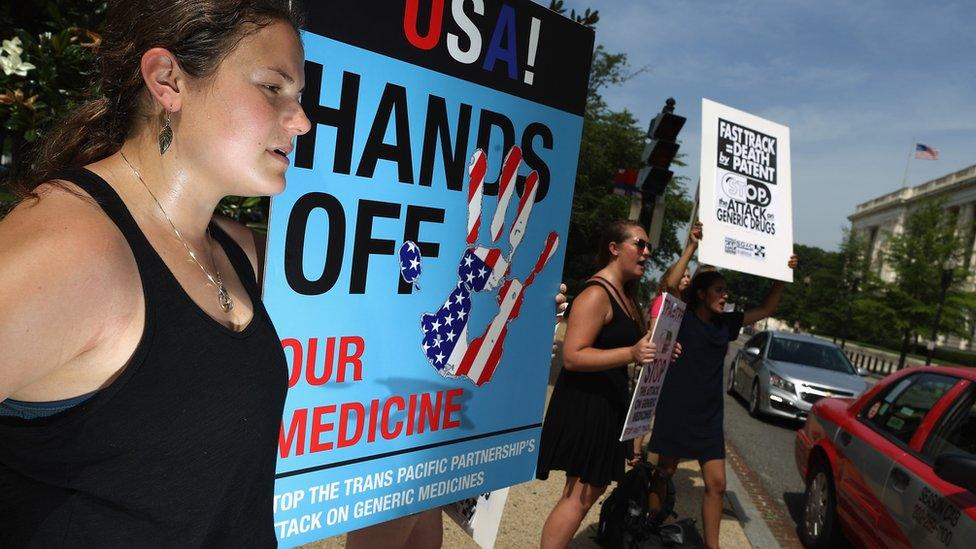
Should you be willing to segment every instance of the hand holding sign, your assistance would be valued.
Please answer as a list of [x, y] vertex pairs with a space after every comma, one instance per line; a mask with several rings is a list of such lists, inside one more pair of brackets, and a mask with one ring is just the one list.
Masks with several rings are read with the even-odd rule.
[[[511, 261], [523, 239], [538, 189], [538, 175], [534, 170], [526, 177], [524, 190], [518, 203], [515, 218], [509, 231], [509, 253], [505, 257], [498, 247], [476, 246], [482, 217], [482, 204], [487, 158], [483, 151], [478, 150], [473, 154], [468, 168], [469, 180], [467, 238], [468, 247], [463, 254], [457, 268], [458, 280], [445, 302], [436, 313], [424, 313], [421, 319], [422, 347], [428, 362], [444, 377], [466, 376], [479, 386], [489, 381], [501, 359], [508, 323], [518, 317], [525, 292], [558, 248], [558, 234], [550, 232], [535, 266], [523, 282], [509, 276]], [[502, 234], [507, 209], [515, 192], [515, 181], [522, 158], [521, 149], [513, 146], [504, 160], [499, 181], [498, 204], [490, 225], [491, 242], [496, 243]], [[474, 292], [491, 291], [498, 287], [498, 311], [482, 335], [469, 342], [467, 325], [471, 309], [470, 293]]]
[[703, 224], [699, 221], [700, 222], [695, 222], [690, 231], [688, 237], [689, 244], [697, 246], [702, 238], [703, 236]]
[[640, 340], [631, 347], [631, 355], [635, 363], [643, 365], [648, 363], [654, 360], [656, 348], [655, 344], [651, 340], [651, 333], [647, 332]]
[[673, 351], [671, 357], [672, 362], [676, 361], [681, 355], [683, 351], [683, 349], [679, 341], [674, 343]]

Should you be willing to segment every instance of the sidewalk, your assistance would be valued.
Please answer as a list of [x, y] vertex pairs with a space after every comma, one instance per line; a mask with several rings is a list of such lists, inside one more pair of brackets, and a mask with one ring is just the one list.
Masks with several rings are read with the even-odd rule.
[[[544, 522], [561, 493], [565, 482], [565, 474], [554, 470], [547, 481], [535, 480], [514, 486], [510, 490], [495, 546], [499, 549], [519, 549], [537, 547]], [[732, 549], [755, 547], [772, 547], [773, 545], [751, 543], [736, 512], [736, 508], [752, 508], [752, 516], [747, 518], [753, 529], [765, 524], [731, 467], [727, 467], [728, 487], [725, 509], [723, 515], [720, 536], [721, 547]], [[675, 512], [682, 518], [689, 517], [696, 520], [697, 526], [701, 529], [700, 509], [704, 486], [699, 467], [696, 461], [685, 461], [680, 464], [674, 479], [677, 492]], [[589, 512], [569, 547], [575, 549], [599, 549], [598, 545], [593, 541], [601, 507], [598, 502]], [[478, 549], [474, 541], [453, 522], [445, 516], [444, 521], [444, 548]], [[310, 549], [341, 548], [344, 544], [344, 535], [305, 546]], [[610, 493], [611, 486], [600, 502]], [[547, 399], [553, 389], [549, 386]], [[737, 502], [746, 501], [745, 507]], [[756, 538], [773, 540], [770, 534], [768, 538]]]
[[[514, 486], [510, 490], [495, 546], [500, 549], [537, 547], [544, 522], [561, 494], [565, 481], [565, 474], [554, 470], [547, 481], [534, 480]], [[755, 547], [764, 549], [780, 546], [759, 509], [765, 502], [754, 503], [747, 490], [750, 480], [742, 481], [729, 461], [727, 468], [727, 489], [720, 535], [720, 547], [734, 549]], [[700, 512], [704, 486], [698, 463], [694, 461], [685, 461], [680, 464], [674, 480], [677, 493], [675, 511], [680, 518], [693, 518], [701, 531]], [[593, 541], [601, 507], [599, 502], [589, 512], [569, 547], [575, 549], [594, 549], [600, 547]], [[444, 548], [478, 549], [472, 539], [445, 516], [444, 521]], [[304, 546], [311, 549], [338, 548], [344, 547], [344, 535]], [[552, 391], [552, 387], [561, 366], [558, 355], [551, 366], [550, 384], [547, 388], [547, 403]], [[612, 484], [600, 502], [611, 492]]]
[[[550, 510], [560, 496], [566, 478], [561, 472], [553, 472], [547, 481], [533, 481], [513, 487], [510, 491], [495, 547], [500, 549], [537, 547], [543, 524]], [[694, 517], [700, 529], [700, 509], [703, 485], [697, 462], [682, 462], [674, 479], [677, 490], [677, 502], [675, 510], [679, 517]], [[722, 522], [720, 542], [723, 548], [747, 548], [752, 546], [732, 509], [728, 499]], [[580, 529], [569, 547], [576, 549], [600, 548], [592, 539], [595, 534], [601, 506], [597, 503], [583, 521]], [[450, 521], [445, 521], [444, 548], [477, 548], [472, 540]]]

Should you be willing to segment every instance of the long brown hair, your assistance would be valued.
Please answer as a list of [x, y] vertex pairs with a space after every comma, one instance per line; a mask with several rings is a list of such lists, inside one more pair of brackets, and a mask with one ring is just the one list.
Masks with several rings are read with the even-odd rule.
[[303, 12], [297, 0], [110, 0], [105, 29], [97, 55], [98, 71], [97, 82], [101, 95], [87, 102], [48, 130], [34, 155], [26, 177], [15, 183], [15, 189], [22, 197], [29, 196], [37, 185], [49, 180], [64, 168], [82, 166], [116, 153], [140, 119], [149, 120], [148, 94], [144, 86], [140, 66], [142, 54], [153, 47], [162, 47], [173, 53], [183, 71], [194, 78], [206, 78], [213, 75], [222, 60], [249, 34], [278, 21], [290, 24], [297, 32], [303, 22]]
[[[643, 228], [639, 223], [628, 220], [616, 220], [607, 225], [601, 236], [597, 258], [597, 267], [601, 269], [606, 266], [612, 261], [613, 257], [609, 249], [610, 243], [622, 244], [629, 236], [629, 229], [634, 228]], [[642, 331], [647, 329], [644, 315], [640, 312], [644, 310], [639, 300], [639, 293], [640, 279], [627, 281], [623, 285], [623, 291], [633, 302], [637, 309], [637, 319]]]

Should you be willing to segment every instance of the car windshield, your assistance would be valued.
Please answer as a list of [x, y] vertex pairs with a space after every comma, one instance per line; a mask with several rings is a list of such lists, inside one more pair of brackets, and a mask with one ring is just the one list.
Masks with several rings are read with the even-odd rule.
[[855, 374], [853, 367], [841, 351], [834, 346], [812, 342], [781, 338], [773, 338], [768, 355], [768, 359], [800, 364], [845, 373]]

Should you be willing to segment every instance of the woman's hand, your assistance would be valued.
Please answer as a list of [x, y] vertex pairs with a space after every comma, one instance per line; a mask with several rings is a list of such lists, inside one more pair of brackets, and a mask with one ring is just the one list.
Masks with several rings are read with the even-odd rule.
[[655, 358], [656, 346], [650, 340], [650, 334], [648, 331], [636, 344], [631, 347], [631, 355], [635, 363], [640, 364], [645, 364], [651, 362]]
[[688, 245], [696, 247], [700, 244], [699, 243], [703, 236], [703, 226], [701, 222], [696, 222], [693, 226], [689, 233], [688, 238]]
[[789, 268], [794, 269], [797, 267], [798, 263], [798, 257], [796, 254], [792, 254], [789, 259], [788, 264]]
[[557, 323], [561, 320], [568, 306], [568, 299], [566, 295], [567, 289], [566, 283], [560, 283], [559, 292], [555, 295], [556, 311], [556, 319]]
[[633, 445], [631, 457], [626, 460], [626, 464], [632, 468], [642, 461], [643, 455], [643, 436], [639, 436], [633, 439]]
[[[561, 282], [559, 290], [555, 297], [556, 311], [555, 321], [557, 325], [563, 320], [565, 312], [568, 306], [568, 299], [566, 295], [567, 287], [564, 283]], [[557, 351], [557, 342], [554, 335], [554, 339], [552, 344], [551, 359], [554, 359]]]
[[672, 362], [676, 361], [681, 355], [683, 350], [681, 345], [679, 342], [675, 342], [671, 358]]

